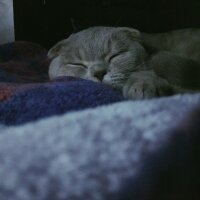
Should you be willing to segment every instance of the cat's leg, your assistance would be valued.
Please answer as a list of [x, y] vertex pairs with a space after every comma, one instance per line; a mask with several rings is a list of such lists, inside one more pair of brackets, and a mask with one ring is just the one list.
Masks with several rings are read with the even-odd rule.
[[132, 73], [132, 75], [131, 75], [126, 83], [123, 88], [123, 93], [124, 97], [131, 99], [137, 100], [140, 99], [147, 99], [156, 97], [172, 95], [173, 93], [173, 89], [170, 85], [166, 80], [159, 77], [155, 74], [153, 70], [150, 70], [146, 71], [141, 71]]
[[149, 70], [146, 71], [134, 72], [130, 77], [124, 87], [123, 92], [124, 96], [129, 98], [136, 99], [153, 98], [151, 97], [164, 96], [169, 95], [175, 93], [180, 93], [190, 91], [188, 92], [200, 90], [200, 63], [194, 60], [166, 51], [160, 51], [152, 56], [145, 64], [145, 68]]
[[148, 69], [153, 69], [156, 74], [157, 75], [162, 78], [166, 80], [171, 84], [179, 87], [186, 90], [200, 90], [200, 59], [199, 57], [199, 62], [186, 57], [187, 55], [183, 56], [177, 55], [171, 52], [165, 51], [160, 51], [152, 56], [147, 62], [146, 64]]

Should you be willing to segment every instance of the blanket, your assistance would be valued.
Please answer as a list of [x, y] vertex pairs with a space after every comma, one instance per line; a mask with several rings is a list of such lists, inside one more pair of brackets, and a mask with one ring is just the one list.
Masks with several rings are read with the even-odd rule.
[[[124, 99], [117, 92], [98, 83], [66, 77], [50, 82], [40, 73], [39, 78], [31, 83], [27, 77], [23, 80], [18, 76], [14, 76], [7, 82], [7, 78], [1, 81], [2, 91], [6, 91], [6, 86], [11, 88], [1, 101], [0, 126], [0, 200], [80, 200], [84, 199], [93, 200], [173, 200], [199, 199], [200, 191], [200, 94], [185, 94], [156, 99], [137, 101], [131, 101]], [[46, 113], [43, 117], [42, 113], [51, 108], [45, 106], [52, 100], [45, 94], [47, 90], [52, 92], [52, 98], [62, 92], [63, 101], [54, 100], [55, 105], [50, 104], [56, 112]], [[79, 90], [79, 98], [70, 102], [70, 110], [67, 105], [71, 97], [77, 94], [75, 89]], [[33, 118], [26, 117], [40, 109], [44, 110]], [[90, 94], [96, 100], [96, 104], [87, 104], [87, 100], [91, 98]], [[77, 89], [86, 83], [89, 89]], [[6, 71], [6, 77], [16, 73]], [[27, 93], [33, 94], [34, 88], [37, 92], [28, 98]], [[40, 103], [42, 97], [42, 103], [39, 108], [34, 102]], [[63, 107], [57, 111], [57, 104]], [[12, 103], [16, 103], [16, 107], [11, 107]], [[82, 107], [76, 108], [82, 102]], [[18, 117], [25, 120], [18, 121]], [[39, 100], [35, 101], [36, 94]], [[7, 113], [4, 109], [7, 104]], [[98, 92], [94, 93], [98, 87]], [[86, 96], [83, 95], [88, 92]]]
[[176, 199], [185, 200], [191, 199], [198, 200], [200, 195], [199, 184], [200, 170], [199, 172], [200, 162], [199, 150], [200, 144], [199, 136], [200, 128], [199, 124], [200, 115], [199, 108], [197, 114], [189, 117], [188, 112], [193, 106], [200, 103], [200, 95], [183, 95], [170, 98], [137, 102], [128, 101], [77, 112], [67, 113], [61, 116], [55, 116], [20, 126], [2, 128], [0, 132], [0, 200], [69, 200], [73, 199], [78, 200], [86, 199], [95, 200], [145, 200]]
[[123, 100], [121, 94], [102, 84], [98, 84], [91, 81], [70, 77], [65, 77], [50, 81], [48, 79], [48, 69], [49, 61], [47, 57], [47, 50], [36, 44], [25, 42], [17, 42], [0, 46], [0, 114], [0, 122], [9, 125], [15, 125], [24, 123], [52, 115], [64, 113], [68, 111], [84, 109], [85, 108], [94, 107]]

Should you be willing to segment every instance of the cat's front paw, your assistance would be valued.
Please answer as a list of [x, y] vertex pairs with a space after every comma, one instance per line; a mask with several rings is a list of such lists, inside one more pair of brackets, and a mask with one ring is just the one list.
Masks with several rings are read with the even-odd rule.
[[158, 97], [160, 92], [159, 93], [159, 88], [158, 88], [154, 85], [146, 82], [140, 81], [142, 82], [138, 82], [131, 84], [126, 84], [123, 89], [123, 96], [127, 98], [136, 100], [141, 99], [147, 99], [155, 97]]
[[123, 96], [127, 98], [136, 100], [143, 99], [148, 99], [156, 97], [165, 96], [167, 96], [173, 94], [173, 90], [171, 86], [169, 85], [167, 81], [157, 76], [153, 73], [144, 71], [145, 72], [138, 72], [133, 74], [124, 86], [123, 89]]

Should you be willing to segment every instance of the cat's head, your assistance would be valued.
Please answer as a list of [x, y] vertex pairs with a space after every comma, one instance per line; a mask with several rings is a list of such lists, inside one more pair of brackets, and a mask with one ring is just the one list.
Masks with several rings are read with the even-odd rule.
[[124, 83], [127, 79], [132, 71], [136, 71], [139, 65], [145, 61], [146, 57], [146, 51], [140, 43], [140, 32], [134, 29], [123, 27], [92, 27], [71, 35], [70, 37], [66, 39], [59, 42], [49, 50], [48, 55], [52, 60], [49, 69], [49, 74], [50, 80], [59, 76], [73, 76], [95, 81], [100, 81], [104, 83], [108, 84], [114, 87], [118, 88], [122, 87]]

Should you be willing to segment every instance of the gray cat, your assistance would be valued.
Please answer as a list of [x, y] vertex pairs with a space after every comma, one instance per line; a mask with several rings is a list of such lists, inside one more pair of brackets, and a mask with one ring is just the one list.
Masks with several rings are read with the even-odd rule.
[[125, 97], [133, 99], [146, 99], [161, 96], [171, 95], [177, 93], [189, 91], [195, 91], [200, 89], [200, 29], [190, 29], [178, 30], [165, 33], [153, 34], [142, 33], [135, 29], [124, 27], [92, 27], [71, 35], [70, 37], [59, 42], [49, 50], [48, 56], [52, 59], [49, 69], [49, 74], [50, 80], [59, 76], [73, 76], [100, 82], [107, 84], [121, 91]]

